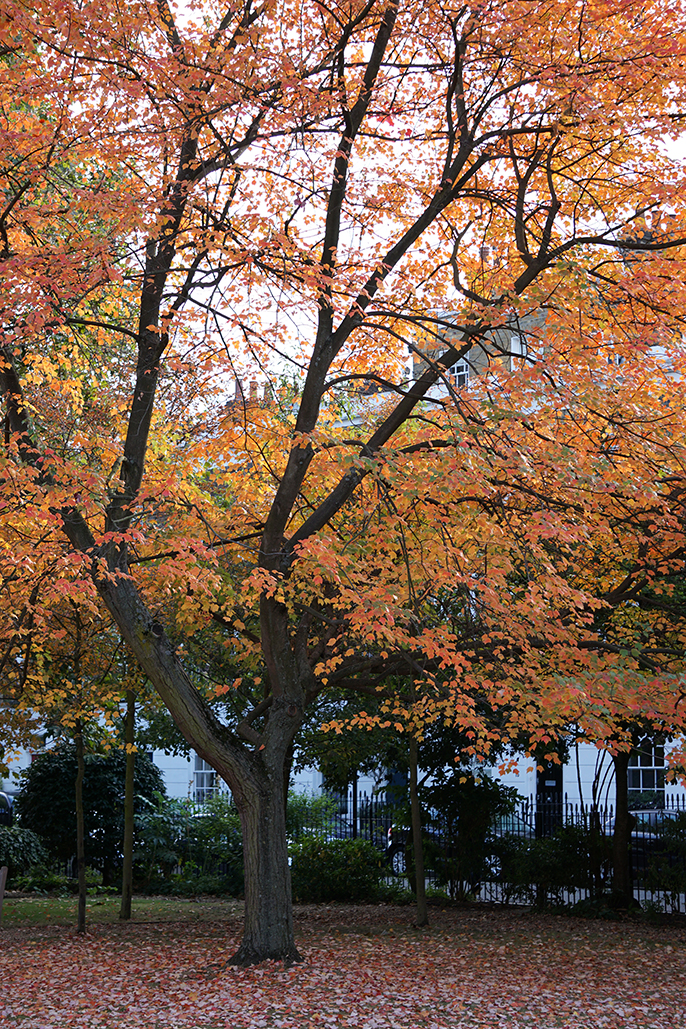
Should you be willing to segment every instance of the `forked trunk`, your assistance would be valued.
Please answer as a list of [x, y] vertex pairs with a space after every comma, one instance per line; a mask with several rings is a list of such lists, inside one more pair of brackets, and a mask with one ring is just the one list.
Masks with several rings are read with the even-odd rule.
[[273, 958], [290, 963], [301, 959], [294, 942], [285, 817], [286, 769], [293, 740], [303, 718], [303, 691], [288, 656], [291, 645], [287, 642], [281, 664], [291, 676], [286, 690], [266, 704], [263, 713], [267, 713], [262, 733], [246, 720], [233, 732], [222, 725], [181, 666], [163, 628], [148, 612], [130, 579], [121, 578], [114, 584], [99, 580], [98, 587], [131, 650], [157, 690], [187, 741], [225, 779], [231, 790], [242, 822], [245, 877], [245, 921], [243, 941], [231, 962], [246, 965]]
[[280, 959], [288, 964], [302, 959], [294, 944], [290, 870], [288, 860], [285, 815], [285, 802], [282, 777], [275, 776], [273, 781], [267, 780], [261, 789], [238, 801], [242, 826], [245, 875], [245, 908], [243, 941], [230, 963], [246, 965], [269, 959]]

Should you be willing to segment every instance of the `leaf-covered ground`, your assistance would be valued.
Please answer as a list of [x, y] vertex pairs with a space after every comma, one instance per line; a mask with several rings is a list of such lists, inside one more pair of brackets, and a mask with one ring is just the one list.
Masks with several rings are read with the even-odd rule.
[[643, 923], [594, 922], [500, 910], [431, 910], [432, 927], [419, 931], [412, 926], [412, 909], [387, 907], [304, 907], [297, 909], [298, 944], [306, 960], [288, 970], [273, 962], [242, 970], [226, 964], [239, 939], [240, 921], [235, 908], [221, 908], [215, 920], [92, 925], [84, 938], [68, 926], [6, 927], [0, 931], [1, 962], [0, 1025], [4, 1029], [52, 1029], [56, 1027], [120, 1027], [124, 1029], [277, 1029], [394, 1029], [520, 1029], [682, 1029], [686, 1024], [686, 930], [679, 919], [660, 926]]

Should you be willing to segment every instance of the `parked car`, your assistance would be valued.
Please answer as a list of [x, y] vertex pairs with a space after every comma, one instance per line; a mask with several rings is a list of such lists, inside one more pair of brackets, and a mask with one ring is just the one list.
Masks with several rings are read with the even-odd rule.
[[408, 830], [392, 823], [387, 832], [387, 837], [386, 856], [392, 873], [397, 876], [405, 876], [407, 871], [406, 843], [409, 838], [410, 834]]
[[330, 814], [320, 822], [302, 827], [293, 835], [292, 839], [298, 839], [304, 836], [316, 836], [328, 840], [361, 838], [369, 841], [383, 853], [386, 849], [386, 836], [382, 823], [359, 816], [356, 832], [353, 820], [348, 816], [341, 814]]
[[[406, 849], [411, 844], [412, 836], [412, 829], [404, 823], [391, 823], [387, 831], [385, 854], [393, 875], [405, 876], [407, 872], [407, 856]], [[444, 845], [443, 835], [439, 829], [431, 825], [422, 827], [422, 835], [424, 840], [428, 840], [435, 848], [442, 849]]]
[[0, 792], [0, 825], [9, 826], [13, 826], [13, 801], [11, 796], [3, 792]]
[[636, 819], [636, 823], [632, 830], [631, 837], [632, 862], [634, 874], [641, 878], [652, 868], [679, 870], [683, 879], [686, 883], [686, 814], [683, 810], [665, 809], [632, 812]]
[[[386, 855], [393, 875], [402, 876], [407, 875], [407, 861], [406, 848], [411, 842], [411, 830], [404, 824], [395, 823], [390, 826], [387, 835]], [[506, 836], [513, 836], [519, 839], [532, 839], [535, 835], [535, 826], [516, 812], [497, 817], [486, 838], [487, 846]], [[446, 838], [440, 827], [430, 825], [423, 827], [423, 838], [429, 842], [428, 850], [434, 854], [446, 853]], [[497, 878], [500, 873], [500, 858], [495, 852], [485, 855], [485, 871], [488, 878]]]

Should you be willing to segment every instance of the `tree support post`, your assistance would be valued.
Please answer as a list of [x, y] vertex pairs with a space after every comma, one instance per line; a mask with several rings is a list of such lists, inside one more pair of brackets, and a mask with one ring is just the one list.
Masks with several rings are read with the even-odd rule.
[[0, 869], [0, 927], [2, 923], [2, 916], [3, 902], [7, 878], [8, 872], [8, 867], [3, 865]]

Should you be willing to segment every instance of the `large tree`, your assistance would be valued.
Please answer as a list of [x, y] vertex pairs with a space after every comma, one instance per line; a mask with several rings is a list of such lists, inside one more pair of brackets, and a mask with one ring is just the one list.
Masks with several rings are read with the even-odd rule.
[[[2, 385], [5, 401], [3, 581], [7, 602], [5, 667], [22, 668], [48, 618], [50, 595], [74, 592], [104, 606], [189, 742], [228, 781], [242, 817], [246, 871], [245, 934], [236, 962], [295, 957], [284, 824], [284, 773], [306, 705], [328, 686], [373, 692], [388, 725], [415, 726], [444, 715], [487, 748], [490, 731], [479, 717], [479, 697], [508, 706], [512, 734], [585, 713], [607, 735], [622, 669], [593, 624], [593, 610], [622, 600], [640, 577], [681, 554], [681, 399], [650, 350], [675, 345], [683, 294], [683, 168], [659, 142], [677, 136], [684, 107], [684, 43], [679, 12], [665, 0], [616, 4], [495, 0], [466, 5], [389, 0], [237, 2], [220, 12], [201, 3], [175, 13], [168, 2], [19, 3], [4, 4], [0, 21]], [[195, 681], [213, 667], [187, 655], [181, 636], [213, 620], [250, 669], [250, 683], [219, 683], [245, 703], [233, 727], [220, 722]], [[225, 412], [227, 376], [279, 377], [290, 364], [297, 371], [295, 391], [274, 392], [271, 406], [241, 393]], [[588, 537], [631, 555], [621, 577], [601, 592], [584, 576]], [[468, 353], [490, 368], [468, 397], [453, 388], [447, 370]], [[415, 678], [410, 704], [377, 690], [389, 675]], [[329, 398], [384, 387], [353, 417]], [[569, 669], [592, 671], [593, 691], [567, 687]], [[424, 360], [417, 382], [405, 378], [407, 349]]]

